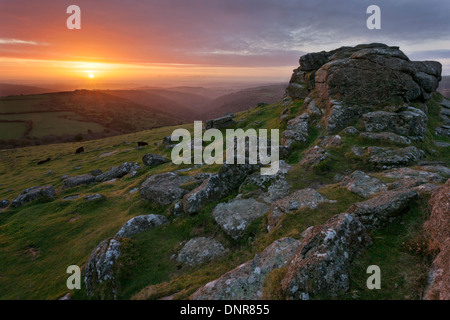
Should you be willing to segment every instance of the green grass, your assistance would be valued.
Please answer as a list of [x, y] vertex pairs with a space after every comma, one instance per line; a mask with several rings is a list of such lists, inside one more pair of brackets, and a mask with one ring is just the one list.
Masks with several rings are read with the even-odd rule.
[[[66, 134], [74, 135], [80, 133], [87, 133], [88, 129], [94, 132], [101, 132], [106, 128], [99, 124], [92, 122], [83, 121], [78, 115], [72, 112], [42, 112], [40, 113], [12, 114], [8, 115], [0, 115], [0, 120], [19, 120], [23, 121], [30, 120], [33, 122], [32, 129], [29, 135], [38, 138], [51, 135], [60, 136]], [[20, 138], [23, 134], [23, 132], [19, 132], [14, 136], [9, 137], [11, 138]], [[21, 123], [13, 123], [19, 126], [24, 125]], [[2, 128], [4, 123], [2, 123]]]
[[[346, 211], [350, 205], [363, 199], [333, 183], [333, 176], [365, 167], [363, 161], [349, 156], [350, 147], [367, 143], [355, 137], [343, 137], [343, 146], [329, 149], [332, 158], [317, 169], [300, 168], [299, 162], [305, 150], [317, 143], [317, 138], [325, 133], [314, 122], [307, 143], [296, 145], [288, 161], [294, 168], [287, 176], [294, 189], [316, 186], [319, 192], [337, 203], [321, 203], [317, 210], [305, 209], [284, 215], [273, 231], [267, 233], [267, 215], [252, 222], [241, 240], [235, 241], [225, 234], [214, 220], [211, 212], [217, 203], [211, 203], [199, 214], [175, 218], [167, 211], [167, 207], [157, 206], [140, 199], [139, 192], [130, 194], [130, 190], [139, 186], [150, 175], [194, 166], [168, 163], [152, 168], [144, 167], [135, 178], [125, 177], [112, 184], [100, 183], [63, 190], [61, 176], [67, 174], [74, 176], [87, 173], [95, 169], [107, 170], [126, 162], [141, 162], [142, 156], [151, 152], [170, 157], [170, 151], [160, 144], [162, 139], [178, 127], [166, 127], [97, 140], [4, 150], [0, 150], [0, 199], [13, 199], [26, 187], [52, 184], [57, 190], [58, 194], [55, 200], [39, 200], [19, 208], [0, 212], [0, 299], [56, 299], [68, 292], [66, 285], [66, 268], [72, 264], [85, 267], [92, 250], [103, 240], [113, 236], [126, 221], [137, 215], [153, 213], [166, 215], [172, 223], [139, 235], [127, 242], [118, 265], [118, 277], [120, 284], [118, 295], [119, 299], [155, 299], [175, 294], [177, 298], [186, 298], [201, 286], [250, 259], [276, 239], [289, 236], [299, 239], [302, 232], [310, 226], [322, 224], [332, 216]], [[416, 237], [426, 216], [421, 206], [415, 206], [402, 221], [374, 234], [374, 245], [354, 265], [352, 272], [352, 290], [344, 299], [362, 298], [400, 298], [411, 297], [423, 279], [422, 258], [403, 251], [401, 244]], [[187, 240], [200, 236], [210, 236], [221, 242], [230, 251], [221, 258], [194, 268], [179, 265], [171, 258]], [[238, 128], [285, 128], [286, 120], [280, 124], [279, 117], [285, 107], [278, 104], [262, 105], [236, 115]], [[380, 263], [384, 280], [391, 286], [398, 284], [399, 291], [395, 293], [395, 287], [388, 287], [386, 291], [370, 292], [364, 289], [366, 276], [364, 266]], [[284, 270], [278, 270], [268, 279], [266, 297], [279, 298], [276, 286]], [[193, 169], [182, 174], [191, 175], [202, 172], [217, 172], [221, 165], [212, 165]], [[304, 111], [303, 101], [296, 101], [290, 108], [290, 118]], [[99, 192], [107, 199], [87, 203], [82, 196]], [[74, 299], [85, 299], [85, 289], [74, 292]], [[150, 146], [138, 150], [135, 141], [146, 141]], [[429, 126], [436, 124], [435, 111], [432, 106]], [[77, 200], [65, 201], [61, 198], [76, 194], [81, 196]], [[86, 153], [75, 155], [74, 150], [83, 145]], [[53, 160], [38, 167], [37, 162], [49, 157]], [[435, 159], [442, 159], [446, 154], [442, 149]], [[248, 185], [243, 192], [250, 193], [256, 189]], [[184, 189], [191, 190], [196, 184], [185, 184]], [[180, 126], [192, 130], [192, 124]]]
[[[372, 233], [373, 245], [360, 257], [354, 261], [350, 275], [351, 289], [342, 299], [369, 299], [373, 300], [384, 299], [420, 299], [426, 282], [426, 277], [433, 257], [432, 253], [427, 253], [427, 249], [413, 244], [427, 242], [422, 227], [428, 216], [426, 200], [415, 204], [402, 216], [401, 220], [395, 222], [384, 228]], [[369, 290], [366, 285], [366, 280], [370, 275], [365, 273], [369, 265], [378, 265], [381, 270], [381, 290]], [[408, 250], [409, 243], [413, 246], [415, 250]]]
[[[25, 122], [4, 122], [0, 121], [0, 139], [12, 139], [22, 137], [25, 133], [27, 129], [27, 126]], [[1, 121], [1, 116], [0, 119]]]

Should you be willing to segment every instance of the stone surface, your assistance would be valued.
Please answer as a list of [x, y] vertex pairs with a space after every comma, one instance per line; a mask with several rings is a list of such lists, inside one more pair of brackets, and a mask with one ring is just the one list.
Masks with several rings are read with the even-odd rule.
[[[102, 298], [117, 298], [117, 285], [114, 272], [115, 263], [121, 252], [120, 249], [121, 241], [114, 239], [103, 240], [92, 252], [85, 270], [85, 277], [84, 281], [85, 283], [87, 296], [90, 297], [101, 295], [107, 295]], [[102, 293], [97, 292], [101, 285], [106, 287], [106, 293]]]
[[412, 139], [416, 139], [423, 140], [426, 131], [428, 118], [424, 112], [418, 109], [412, 107], [408, 107], [407, 110], [398, 113], [383, 111], [377, 111], [368, 113], [363, 115], [364, 123], [365, 127], [368, 132], [380, 132], [384, 131], [391, 132], [404, 136], [408, 136]]
[[192, 299], [197, 300], [261, 300], [263, 292], [263, 284], [266, 277], [269, 273], [275, 269], [285, 267], [295, 253], [301, 242], [292, 238], [282, 238], [274, 242], [260, 253], [255, 255], [254, 259], [247, 262], [226, 273], [219, 278], [210, 282], [196, 291], [192, 296]]
[[41, 198], [46, 197], [51, 198], [55, 198], [56, 194], [54, 187], [50, 185], [46, 185], [48, 186], [41, 186], [28, 188], [23, 191], [19, 196], [12, 201], [12, 207], [18, 207], [23, 205], [28, 202]]
[[212, 201], [217, 201], [238, 189], [248, 176], [260, 168], [260, 165], [242, 164], [223, 164], [218, 174], [212, 175], [207, 179], [198, 187], [187, 194], [183, 198], [183, 205], [185, 213], [190, 214], [197, 213], [207, 204]]
[[[425, 169], [423, 170], [419, 170], [407, 167], [397, 168], [399, 169], [393, 169], [386, 172], [383, 172], [383, 176], [388, 178], [401, 179], [405, 179], [412, 178], [429, 182], [438, 183], [444, 182], [445, 178], [439, 174], [439, 167], [424, 166], [419, 168]], [[442, 166], [441, 171], [445, 174], [448, 168]], [[433, 167], [437, 172], [430, 172], [425, 170], [427, 168], [427, 167], [433, 171]]]
[[365, 173], [358, 170], [347, 176], [341, 181], [341, 186], [344, 187], [351, 192], [365, 198], [368, 198], [380, 192], [383, 192], [387, 190], [387, 186], [379, 180], [375, 178], [371, 177]]
[[93, 175], [87, 174], [83, 174], [85, 175], [74, 176], [76, 177], [70, 177], [64, 180], [63, 181], [63, 187], [66, 188], [70, 188], [75, 187], [81, 185], [85, 185], [90, 184], [95, 182], [95, 178]]
[[131, 219], [126, 223], [122, 227], [116, 234], [115, 237], [116, 238], [120, 237], [129, 238], [148, 230], [152, 229], [158, 226], [165, 224], [169, 222], [167, 218], [161, 215], [150, 214], [146, 215], [143, 215], [135, 217]]
[[369, 158], [369, 163], [371, 163], [374, 167], [382, 169], [388, 169], [402, 166], [406, 166], [414, 163], [421, 159], [424, 155], [424, 152], [413, 146], [409, 146], [411, 147], [399, 148], [370, 147], [365, 150]]
[[10, 205], [10, 201], [6, 199], [4, 199], [0, 201], [0, 209], [2, 209], [6, 208]]
[[137, 162], [133, 163], [126, 162], [116, 167], [111, 167], [108, 171], [101, 174], [95, 177], [96, 182], [102, 182], [111, 180], [116, 178], [117, 179], [121, 178], [127, 174], [131, 173], [131, 172], [139, 170], [141, 168]]
[[288, 298], [305, 300], [319, 296], [336, 297], [349, 289], [349, 273], [352, 261], [368, 246], [373, 242], [367, 234], [365, 228], [361, 223], [354, 215], [344, 213], [335, 216], [329, 220], [322, 226], [313, 227], [308, 233], [289, 264], [286, 274], [281, 283], [283, 291]]
[[342, 139], [339, 135], [336, 135], [332, 136], [327, 136], [321, 139], [318, 145], [325, 148], [329, 148], [338, 147], [342, 145]]
[[306, 207], [313, 209], [316, 209], [318, 205], [323, 202], [331, 202], [316, 190], [309, 188], [294, 191], [293, 193], [286, 197], [275, 202], [270, 208], [268, 216], [268, 227], [269, 231], [273, 229], [284, 214], [296, 211]]
[[303, 157], [300, 162], [300, 165], [307, 167], [313, 167], [317, 165], [328, 158], [330, 155], [322, 148], [318, 146], [314, 146], [305, 151]]
[[283, 132], [282, 139], [282, 146], [291, 146], [292, 143], [299, 142], [305, 142], [309, 134], [309, 115], [305, 113], [295, 118], [288, 121], [287, 125], [287, 129]]
[[360, 133], [360, 131], [355, 128], [356, 127], [350, 126], [342, 130], [342, 134], [347, 135], [356, 135]]
[[232, 114], [228, 114], [228, 115], [215, 119], [208, 120], [206, 123], [206, 129], [216, 128], [217, 129], [225, 128], [233, 125], [235, 122], [233, 119], [234, 115]]
[[249, 199], [241, 199], [237, 198], [225, 203], [219, 203], [212, 211], [215, 220], [221, 227], [224, 231], [234, 239], [238, 239], [243, 236], [247, 227], [249, 226], [251, 222], [265, 214], [270, 207], [266, 204], [251, 198]]
[[224, 246], [219, 242], [213, 239], [204, 237], [197, 237], [189, 240], [184, 246], [179, 253], [177, 257], [177, 261], [192, 267], [208, 262], [224, 254], [225, 250]]
[[239, 189], [239, 193], [244, 193], [245, 188], [250, 188], [254, 187], [258, 188], [256, 192], [250, 192], [258, 199], [270, 204], [274, 201], [282, 198], [288, 195], [290, 191], [291, 185], [286, 179], [286, 175], [291, 168], [292, 167], [282, 160], [279, 163], [279, 171], [274, 175], [261, 175], [260, 172], [255, 172], [248, 176], [242, 184]]
[[370, 199], [362, 202], [355, 203], [349, 208], [348, 212], [354, 214], [368, 229], [375, 229], [383, 227], [397, 218], [405, 211], [409, 208], [410, 204], [418, 197], [418, 193], [411, 189], [403, 189], [399, 190], [388, 191]]
[[429, 220], [425, 223], [424, 228], [434, 242], [434, 246], [439, 249], [439, 253], [433, 262], [431, 269], [428, 275], [428, 283], [424, 293], [424, 300], [450, 300], [450, 180], [447, 180], [447, 183], [433, 192], [429, 201], [431, 209], [431, 214]]
[[97, 194], [93, 194], [85, 196], [84, 199], [87, 201], [92, 201], [104, 199], [104, 196], [100, 194], [96, 193]]
[[401, 136], [391, 132], [363, 132], [359, 135], [363, 138], [369, 140], [398, 144], [403, 145], [409, 145], [411, 144], [411, 140], [403, 136]]
[[171, 172], [161, 174], [153, 175], [146, 179], [146, 180], [142, 185], [140, 191], [141, 198], [152, 201], [161, 205], [169, 205], [174, 201], [182, 198], [188, 191], [180, 187], [183, 184], [190, 181], [193, 181], [194, 179], [188, 176], [181, 176], [175, 173]]
[[155, 166], [168, 162], [169, 160], [164, 157], [160, 156], [161, 155], [153, 154], [150, 153], [143, 156], [142, 160], [145, 165], [150, 166], [150, 167]]

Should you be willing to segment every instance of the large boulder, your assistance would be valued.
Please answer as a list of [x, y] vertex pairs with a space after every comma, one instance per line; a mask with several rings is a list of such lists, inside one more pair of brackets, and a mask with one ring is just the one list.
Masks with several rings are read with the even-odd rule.
[[217, 129], [225, 128], [233, 125], [235, 122], [233, 119], [234, 115], [233, 114], [229, 114], [222, 117], [215, 119], [208, 120], [206, 123], [206, 129], [216, 128]]
[[387, 190], [387, 186], [379, 180], [375, 178], [369, 176], [365, 173], [358, 170], [347, 176], [341, 181], [341, 186], [344, 187], [351, 192], [365, 198], [368, 198], [380, 192], [383, 192]]
[[140, 169], [141, 169], [140, 165], [137, 163], [132, 163], [126, 162], [116, 167], [111, 167], [108, 171], [101, 174], [95, 177], [96, 182], [102, 182], [111, 180], [121, 178], [127, 174], [131, 173]]
[[292, 238], [282, 238], [274, 242], [260, 253], [255, 255], [254, 259], [247, 262], [226, 273], [219, 278], [210, 282], [196, 291], [191, 297], [195, 300], [260, 300], [263, 295], [263, 286], [266, 276], [275, 269], [281, 268], [287, 265], [295, 253], [301, 242]]
[[150, 153], [143, 156], [142, 160], [144, 164], [151, 167], [166, 163], [169, 161], [168, 159], [159, 155]]
[[213, 215], [215, 220], [227, 234], [231, 236], [234, 240], [241, 238], [244, 234], [246, 229], [250, 224], [251, 222], [265, 214], [270, 207], [266, 204], [258, 201], [252, 198], [244, 199], [237, 198], [225, 203], [219, 203], [213, 210]]
[[445, 185], [433, 192], [429, 202], [431, 209], [431, 214], [429, 220], [425, 223], [424, 228], [433, 241], [435, 246], [439, 249], [439, 253], [433, 262], [431, 269], [428, 276], [428, 284], [424, 294], [424, 299], [429, 300], [450, 300], [450, 211], [450, 178]]
[[113, 238], [101, 242], [92, 252], [85, 270], [85, 277], [86, 293], [88, 297], [97, 296], [108, 299], [109, 298], [117, 299], [117, 284], [115, 276], [115, 263], [121, 253], [120, 249], [121, 241]]
[[212, 201], [217, 201], [229, 195], [234, 191], [238, 189], [248, 176], [260, 168], [260, 165], [256, 164], [248, 164], [248, 160], [246, 164], [223, 164], [218, 174], [213, 175], [203, 181], [201, 185], [190, 192], [183, 197], [183, 205], [185, 213], [190, 214], [197, 213], [207, 204]]
[[191, 239], [186, 243], [177, 256], [177, 261], [192, 267], [208, 262], [224, 254], [225, 250], [224, 246], [216, 240], [209, 238], [201, 237]]
[[335, 216], [329, 220], [322, 226], [313, 227], [308, 233], [289, 264], [286, 274], [281, 283], [283, 292], [291, 299], [300, 299], [305, 300], [319, 296], [330, 296], [335, 297], [349, 289], [349, 274], [352, 261], [365, 250], [364, 249], [372, 243], [371, 238], [367, 235], [365, 227], [361, 223], [354, 215], [345, 213]]
[[70, 188], [75, 187], [81, 185], [85, 185], [90, 184], [95, 182], [95, 178], [93, 175], [89, 174], [85, 174], [77, 176], [73, 177], [69, 177], [69, 178], [63, 180], [63, 187], [66, 188]]
[[116, 233], [115, 238], [121, 237], [128, 238], [141, 233], [147, 230], [149, 230], [161, 225], [165, 224], [169, 222], [167, 218], [161, 215], [150, 214], [146, 215], [143, 215], [135, 217], [131, 219]]
[[28, 202], [41, 198], [46, 198], [44, 197], [52, 198], [56, 196], [56, 193], [54, 187], [50, 185], [46, 185], [48, 186], [41, 186], [28, 188], [23, 191], [19, 196], [12, 201], [12, 207], [18, 207], [23, 205]]
[[356, 203], [349, 208], [348, 212], [354, 214], [368, 229], [375, 229], [386, 226], [401, 215], [405, 211], [409, 208], [411, 203], [418, 197], [418, 193], [411, 189], [401, 189], [399, 190], [395, 190], [384, 192], [377, 196], [365, 201]]
[[323, 202], [331, 202], [328, 199], [315, 190], [310, 188], [305, 189], [297, 190], [288, 196], [275, 202], [270, 208], [268, 216], [268, 229], [270, 230], [274, 228], [283, 215], [287, 213], [296, 211], [306, 207], [313, 209], [316, 209], [319, 204]]
[[366, 131], [371, 132], [379, 132], [386, 131], [409, 137], [410, 139], [419, 140], [423, 140], [427, 129], [427, 124], [428, 118], [424, 112], [416, 108], [408, 107], [406, 111], [399, 112], [377, 111], [364, 114], [363, 118]]
[[149, 200], [161, 205], [168, 205], [177, 200], [182, 198], [189, 191], [181, 187], [185, 183], [195, 180], [188, 176], [181, 176], [175, 173], [171, 172], [161, 174], [153, 175], [146, 179], [146, 180], [142, 185], [140, 189], [140, 194], [142, 199]]

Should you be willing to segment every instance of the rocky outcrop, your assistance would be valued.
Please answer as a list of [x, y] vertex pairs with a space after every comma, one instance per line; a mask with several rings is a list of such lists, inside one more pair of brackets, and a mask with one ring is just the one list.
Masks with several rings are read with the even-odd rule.
[[81, 185], [85, 185], [90, 184], [95, 182], [95, 178], [93, 175], [87, 174], [83, 174], [85, 175], [74, 176], [76, 177], [70, 177], [64, 180], [63, 181], [63, 187], [66, 188], [70, 188], [75, 187]]
[[344, 47], [327, 52], [323, 51], [304, 55], [300, 59], [300, 67], [294, 71], [286, 93], [294, 98], [304, 98], [308, 93], [308, 98], [315, 99], [318, 104], [319, 109], [327, 110], [324, 122], [329, 133], [335, 133], [350, 125], [364, 115], [367, 131], [389, 131], [415, 139], [422, 140], [426, 129], [427, 118], [424, 112], [407, 105], [413, 102], [422, 102], [428, 100], [436, 89], [441, 78], [442, 65], [438, 62], [430, 61], [418, 62], [410, 61], [406, 55], [396, 47], [390, 47], [383, 44], [374, 43], [360, 45], [353, 47]]
[[269, 231], [273, 229], [284, 214], [296, 211], [306, 207], [313, 209], [316, 209], [319, 204], [323, 202], [331, 202], [328, 199], [315, 190], [310, 188], [305, 189], [297, 190], [288, 196], [275, 202], [270, 208], [268, 216], [268, 229]]
[[41, 186], [28, 188], [23, 191], [19, 196], [12, 201], [12, 207], [18, 207], [23, 205], [28, 202], [41, 198], [52, 198], [56, 196], [56, 193], [54, 187], [50, 185], [46, 185], [48, 186]]
[[213, 239], [204, 237], [198, 237], [190, 240], [186, 243], [179, 253], [177, 257], [177, 262], [193, 267], [210, 261], [224, 254], [225, 250], [224, 246], [219, 242]]
[[365, 173], [358, 170], [347, 176], [341, 181], [341, 186], [344, 187], [351, 192], [365, 198], [368, 198], [380, 192], [383, 192], [387, 190], [387, 186], [379, 180], [375, 178], [369, 176]]
[[127, 174], [131, 173], [140, 169], [142, 169], [141, 168], [137, 162], [133, 163], [126, 162], [117, 167], [111, 167], [108, 171], [101, 174], [95, 177], [96, 182], [102, 182], [109, 181], [109, 180], [121, 178]]
[[289, 265], [286, 274], [281, 283], [283, 291], [288, 298], [305, 300], [319, 296], [335, 297], [349, 289], [349, 274], [351, 263], [367, 246], [371, 245], [372, 241], [366, 232], [365, 228], [361, 223], [354, 215], [344, 213], [333, 217], [322, 226], [312, 228], [303, 241]]
[[270, 207], [266, 204], [251, 198], [249, 199], [241, 199], [238, 197], [226, 203], [219, 203], [213, 210], [213, 215], [215, 220], [227, 234], [236, 240], [243, 236], [247, 227], [249, 226], [251, 222], [265, 214]]
[[150, 214], [146, 215], [143, 215], [135, 217], [131, 219], [116, 233], [115, 238], [123, 237], [125, 238], [129, 238], [133, 236], [141, 233], [147, 230], [150, 230], [158, 226], [165, 224], [169, 222], [167, 218], [161, 215]]
[[348, 212], [353, 214], [369, 229], [375, 229], [386, 226], [408, 209], [412, 201], [418, 197], [418, 193], [411, 189], [402, 189], [398, 190], [388, 191], [377, 196], [365, 201], [356, 203], [349, 208]]
[[439, 253], [433, 262], [431, 269], [428, 275], [428, 284], [424, 294], [424, 299], [429, 300], [450, 300], [450, 180], [447, 180], [446, 184], [433, 192], [429, 202], [431, 209], [431, 214], [429, 220], [425, 223], [424, 228], [433, 241], [435, 246], [439, 249]]
[[166, 163], [169, 161], [169, 160], [164, 157], [160, 156], [161, 155], [153, 154], [150, 153], [143, 156], [142, 160], [144, 164], [151, 167]]
[[140, 194], [142, 199], [149, 200], [161, 205], [168, 205], [176, 200], [181, 199], [184, 195], [188, 193], [188, 190], [181, 188], [182, 184], [195, 180], [188, 176], [181, 176], [175, 173], [171, 172], [161, 174], [153, 175], [146, 179], [146, 180], [142, 185], [140, 190]]
[[263, 293], [263, 284], [266, 277], [272, 270], [286, 266], [300, 245], [300, 241], [292, 238], [282, 238], [274, 242], [260, 253], [255, 255], [254, 259], [247, 262], [230, 271], [219, 278], [210, 282], [196, 291], [192, 296], [192, 299], [197, 300], [261, 300]]

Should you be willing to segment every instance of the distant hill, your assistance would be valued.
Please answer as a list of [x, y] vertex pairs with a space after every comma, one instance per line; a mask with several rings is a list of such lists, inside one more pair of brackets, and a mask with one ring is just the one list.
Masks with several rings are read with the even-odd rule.
[[111, 95], [127, 99], [134, 102], [145, 106], [153, 112], [165, 113], [174, 117], [182, 119], [189, 122], [195, 120], [200, 113], [202, 112], [197, 109], [211, 100], [202, 96], [189, 93], [178, 92], [154, 88], [156, 89], [134, 90], [106, 90], [101, 92]]
[[439, 87], [437, 91], [439, 92], [448, 98], [450, 98], [450, 76], [443, 76], [441, 81], [440, 82]]
[[4, 83], [0, 83], [0, 97], [14, 95], [22, 95], [37, 94], [51, 92], [54, 90], [39, 87], [22, 85], [8, 84]]
[[65, 141], [74, 141], [87, 140], [159, 127], [181, 124], [183, 121], [170, 115], [123, 98], [97, 91], [78, 90], [74, 91], [32, 95], [16, 96], [0, 98], [0, 123], [5, 130], [0, 131], [0, 147], [33, 145]]
[[277, 84], [275, 85], [269, 85], [246, 89], [228, 94], [220, 97], [213, 100], [203, 107], [205, 111], [201, 117], [204, 120], [219, 117], [228, 112], [236, 113], [250, 109], [254, 107], [259, 103], [272, 103], [276, 102], [282, 98], [285, 92], [286, 84]]

